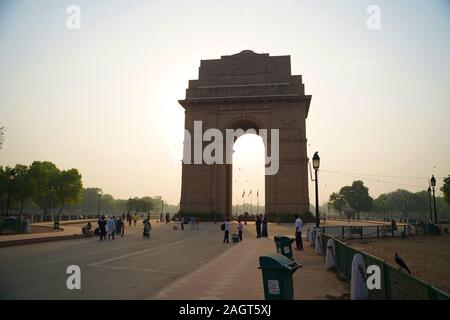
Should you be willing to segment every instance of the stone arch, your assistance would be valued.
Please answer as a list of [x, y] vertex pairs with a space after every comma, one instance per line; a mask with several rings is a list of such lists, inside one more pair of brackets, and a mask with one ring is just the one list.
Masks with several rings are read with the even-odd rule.
[[[301, 213], [309, 210], [308, 181], [306, 139], [306, 120], [312, 96], [304, 95], [304, 86], [300, 75], [291, 75], [289, 56], [270, 56], [266, 54], [258, 54], [248, 49], [240, 53], [214, 60], [202, 60], [199, 71], [199, 80], [190, 80], [185, 99], [178, 102], [185, 108], [185, 128], [192, 133], [194, 121], [202, 121], [204, 128], [216, 128], [225, 134], [226, 129], [275, 129], [279, 130], [279, 171], [275, 174], [265, 176], [266, 194], [265, 202], [266, 213], [283, 214]], [[225, 216], [230, 215], [232, 210], [231, 198], [232, 190], [231, 164], [208, 164], [183, 164], [182, 173], [181, 210], [188, 214], [213, 212]], [[270, 147], [270, 138], [265, 148]]]

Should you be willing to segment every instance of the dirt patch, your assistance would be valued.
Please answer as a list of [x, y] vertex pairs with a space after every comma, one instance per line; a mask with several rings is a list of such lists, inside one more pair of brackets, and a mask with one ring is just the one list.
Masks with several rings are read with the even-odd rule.
[[413, 275], [447, 292], [450, 292], [450, 235], [446, 234], [438, 236], [429, 235], [421, 236], [411, 236], [406, 239], [396, 238], [390, 238], [372, 239], [364, 241], [358, 240], [345, 241], [360, 250], [363, 250], [383, 260], [396, 267], [399, 267], [395, 262], [394, 255], [396, 251], [406, 263], [410, 269]]

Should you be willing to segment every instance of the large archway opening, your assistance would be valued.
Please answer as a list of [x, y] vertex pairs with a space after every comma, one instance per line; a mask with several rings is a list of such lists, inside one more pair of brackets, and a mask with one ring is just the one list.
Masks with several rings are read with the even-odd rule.
[[232, 171], [232, 213], [235, 218], [248, 212], [250, 216], [258, 214], [264, 213], [265, 201], [265, 147], [262, 138], [255, 134], [247, 133], [236, 140], [233, 146]]

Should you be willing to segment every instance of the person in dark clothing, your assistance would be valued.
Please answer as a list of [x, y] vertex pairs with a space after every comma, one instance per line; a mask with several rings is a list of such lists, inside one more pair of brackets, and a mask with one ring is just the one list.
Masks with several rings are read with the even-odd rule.
[[303, 250], [302, 233], [303, 223], [301, 219], [297, 213], [295, 216], [295, 232], [296, 250]]
[[257, 214], [256, 219], [255, 225], [256, 225], [257, 238], [261, 238], [261, 226], [262, 222], [260, 216], [258, 215]]
[[267, 219], [264, 217], [262, 220], [262, 237], [268, 237]]
[[103, 214], [100, 219], [98, 221], [99, 229], [100, 241], [101, 241], [106, 238], [106, 222], [105, 217]]
[[241, 220], [239, 218], [238, 223], [238, 227], [237, 225], [239, 240], [242, 241], [243, 239], [243, 224]]

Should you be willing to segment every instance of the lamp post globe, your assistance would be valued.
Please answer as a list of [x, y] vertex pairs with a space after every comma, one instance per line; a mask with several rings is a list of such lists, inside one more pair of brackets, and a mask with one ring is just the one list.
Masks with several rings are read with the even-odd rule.
[[431, 186], [434, 188], [436, 185], [436, 180], [433, 174], [430, 180], [431, 182]]
[[318, 154], [318, 152], [314, 152], [316, 153], [314, 154], [312, 159], [313, 161], [313, 166], [314, 170], [318, 170], [320, 166], [320, 158]]

